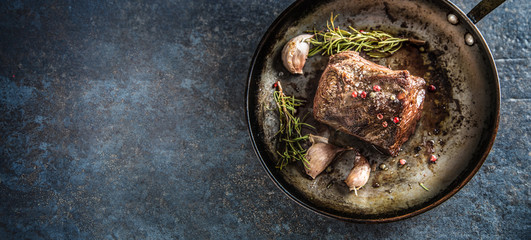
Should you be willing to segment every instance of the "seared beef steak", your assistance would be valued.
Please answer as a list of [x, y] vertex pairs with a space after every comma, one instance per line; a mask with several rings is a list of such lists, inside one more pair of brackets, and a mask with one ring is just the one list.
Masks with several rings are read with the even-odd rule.
[[327, 67], [321, 76], [319, 84], [314, 100], [313, 112], [315, 119], [341, 131], [357, 137], [377, 147], [381, 150], [393, 156], [397, 155], [402, 144], [407, 141], [413, 132], [420, 117], [425, 94], [424, 87], [425, 83], [424, 79], [410, 75], [407, 70], [401, 70], [395, 71], [362, 58], [357, 52], [347, 51], [331, 56]]

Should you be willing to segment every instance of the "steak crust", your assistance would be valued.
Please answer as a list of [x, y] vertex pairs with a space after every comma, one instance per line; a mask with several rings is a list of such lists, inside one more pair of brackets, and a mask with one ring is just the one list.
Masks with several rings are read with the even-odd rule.
[[406, 70], [392, 70], [388, 68], [374, 63], [359, 56], [358, 52], [346, 51], [331, 56], [329, 62], [320, 79], [317, 91], [314, 99], [313, 114], [315, 119], [336, 129], [356, 137], [377, 147], [384, 152], [393, 156], [397, 156], [401, 146], [414, 132], [421, 115], [425, 94], [425, 80], [419, 77], [413, 76]]

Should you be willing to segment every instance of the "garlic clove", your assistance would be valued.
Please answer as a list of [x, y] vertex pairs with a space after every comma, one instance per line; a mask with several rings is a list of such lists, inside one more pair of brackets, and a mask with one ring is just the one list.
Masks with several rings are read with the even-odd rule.
[[293, 38], [287, 42], [282, 51], [282, 58], [283, 64], [290, 73], [297, 74], [303, 74], [303, 68], [307, 58], [309, 52], [310, 46], [308, 39], [313, 37], [313, 35], [307, 34], [303, 34]]
[[312, 135], [314, 134], [309, 134], [309, 139], [312, 144], [317, 143], [327, 143], [328, 145], [328, 138], [322, 136]]
[[347, 177], [345, 181], [345, 182], [351, 191], [354, 190], [356, 195], [357, 195], [357, 190], [358, 190], [366, 184], [370, 176], [370, 172], [371, 170], [370, 165], [366, 158], [359, 154], [357, 154], [356, 157], [353, 168]]
[[308, 164], [305, 169], [307, 174], [314, 179], [322, 172], [323, 172], [326, 168], [333, 160], [338, 153], [346, 150], [346, 149], [332, 145], [333, 144], [328, 144], [328, 139], [320, 136], [310, 135], [310, 141], [312, 142], [312, 146], [308, 150], [306, 157]]

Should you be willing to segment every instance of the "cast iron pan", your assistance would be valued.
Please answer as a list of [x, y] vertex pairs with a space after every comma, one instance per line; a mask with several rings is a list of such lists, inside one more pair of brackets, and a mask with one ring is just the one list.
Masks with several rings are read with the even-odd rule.
[[[487, 44], [474, 24], [503, 1], [483, 1], [467, 15], [447, 1], [412, 0], [381, 0], [377, 1], [347, 0], [316, 1], [300, 0], [288, 7], [272, 24], [262, 39], [253, 57], [248, 77], [246, 97], [246, 111], [250, 135], [254, 148], [265, 170], [278, 187], [292, 199], [301, 205], [318, 213], [343, 220], [367, 223], [394, 221], [417, 215], [435, 207], [448, 199], [463, 187], [479, 169], [486, 158], [494, 142], [499, 120], [500, 92], [496, 68]], [[408, 44], [389, 58], [371, 60], [394, 69], [407, 69], [411, 74], [423, 77], [430, 84], [437, 86], [437, 91], [428, 93], [425, 99], [423, 114], [415, 132], [403, 146], [398, 157], [390, 157], [310, 118], [305, 121], [317, 127], [307, 132], [327, 136], [334, 143], [356, 147], [370, 161], [372, 168], [370, 180], [356, 195], [349, 191], [343, 181], [353, 165], [353, 153], [348, 152], [337, 157], [328, 169], [314, 180], [305, 175], [302, 163], [293, 163], [281, 171], [275, 167], [277, 162], [276, 149], [278, 125], [277, 111], [273, 99], [273, 83], [280, 80], [286, 93], [307, 101], [299, 110], [300, 114], [311, 113], [313, 99], [320, 76], [328, 61], [328, 56], [315, 56], [308, 59], [304, 69], [304, 75], [292, 75], [282, 66], [280, 52], [288, 40], [311, 29], [324, 29], [331, 14], [338, 15], [335, 24], [344, 28], [350, 25], [358, 29], [387, 31], [397, 36], [423, 40], [427, 43], [422, 46]], [[439, 158], [436, 164], [430, 164], [428, 158], [433, 154]], [[397, 160], [403, 158], [407, 160], [406, 166], [400, 166]], [[378, 167], [382, 163], [386, 165], [385, 170]], [[429, 191], [421, 187], [419, 183], [423, 184]]]

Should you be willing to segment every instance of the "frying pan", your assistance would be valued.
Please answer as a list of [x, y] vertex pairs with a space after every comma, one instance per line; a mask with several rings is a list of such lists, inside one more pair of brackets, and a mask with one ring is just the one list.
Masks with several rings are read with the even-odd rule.
[[[483, 1], [466, 14], [449, 1], [411, 0], [325, 0], [321, 1], [299, 0], [287, 8], [273, 23], [262, 38], [253, 57], [249, 71], [246, 93], [246, 112], [250, 136], [255, 151], [264, 168], [275, 184], [295, 202], [319, 214], [343, 220], [364, 223], [390, 222], [414, 216], [436, 207], [459, 191], [479, 169], [485, 160], [494, 142], [499, 120], [500, 92], [497, 71], [492, 55], [483, 37], [474, 24], [503, 2], [499, 0]], [[278, 124], [272, 86], [277, 80], [282, 83], [287, 94], [306, 100], [306, 104], [298, 109], [299, 114], [311, 113], [313, 97], [321, 74], [327, 64], [328, 56], [315, 56], [307, 59], [303, 75], [292, 75], [282, 66], [280, 53], [285, 43], [290, 39], [311, 29], [324, 29], [331, 14], [337, 15], [336, 26], [370, 30], [382, 30], [397, 36], [423, 40], [426, 44], [419, 46], [407, 43], [398, 52], [387, 58], [371, 60], [394, 69], [405, 69], [418, 76], [425, 78], [428, 84], [436, 86], [437, 90], [426, 95], [422, 116], [415, 132], [403, 146], [398, 157], [386, 156], [375, 149], [316, 121], [311, 116], [305, 121], [317, 127], [307, 132], [328, 137], [335, 144], [355, 147], [370, 161], [372, 168], [370, 180], [356, 195], [349, 191], [343, 181], [353, 165], [353, 152], [347, 152], [337, 157], [328, 169], [314, 180], [306, 176], [301, 163], [292, 163], [282, 170], [276, 168], [277, 158], [276, 151]], [[427, 159], [433, 154], [438, 157], [437, 164], [430, 164]], [[397, 164], [397, 159], [407, 159], [407, 165]]]

